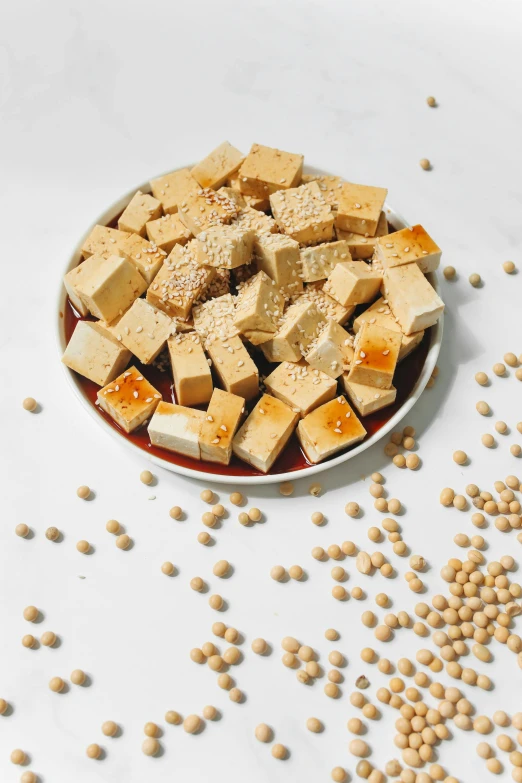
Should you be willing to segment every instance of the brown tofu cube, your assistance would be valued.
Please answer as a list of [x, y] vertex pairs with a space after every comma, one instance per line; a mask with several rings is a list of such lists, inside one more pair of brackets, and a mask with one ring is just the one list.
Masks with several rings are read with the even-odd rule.
[[378, 325], [365, 322], [355, 337], [354, 357], [348, 377], [348, 381], [390, 390], [398, 359], [401, 341], [401, 334]]
[[224, 185], [227, 179], [239, 168], [245, 157], [240, 151], [235, 148], [227, 141], [221, 144], [191, 170], [191, 174], [203, 188], [208, 188], [217, 189]]
[[232, 455], [232, 442], [245, 408], [245, 400], [241, 397], [231, 394], [220, 389], [215, 389], [213, 393], [204, 419], [201, 426], [200, 437], [200, 445], [201, 459], [211, 462], [228, 465]]
[[380, 216], [383, 209], [387, 194], [387, 189], [345, 182], [340, 190], [337, 215], [335, 221], [336, 226], [343, 230], [365, 235], [374, 236], [376, 232]]
[[354, 445], [362, 440], [366, 434], [365, 429], [344, 397], [340, 396], [312, 411], [298, 423], [297, 434], [302, 447], [309, 461], [316, 464], [346, 448]]
[[369, 386], [350, 382], [347, 372], [341, 378], [344, 389], [354, 407], [362, 417], [369, 415], [390, 405], [395, 402], [397, 391], [392, 385], [390, 389], [378, 389], [374, 386]]
[[416, 263], [422, 273], [427, 274], [436, 270], [439, 265], [442, 252], [422, 226], [416, 225], [411, 228], [405, 228], [377, 240], [375, 247], [375, 257], [382, 265], [386, 269], [411, 263]]
[[162, 396], [141, 374], [135, 367], [131, 367], [98, 392], [97, 401], [100, 408], [104, 411], [127, 433], [133, 432], [147, 420], [153, 413], [161, 400]]
[[249, 153], [239, 170], [239, 180], [241, 192], [247, 195], [262, 199], [266, 198], [271, 194], [282, 189], [288, 189], [300, 184], [301, 180], [304, 156], [290, 153], [257, 144], [253, 144]]

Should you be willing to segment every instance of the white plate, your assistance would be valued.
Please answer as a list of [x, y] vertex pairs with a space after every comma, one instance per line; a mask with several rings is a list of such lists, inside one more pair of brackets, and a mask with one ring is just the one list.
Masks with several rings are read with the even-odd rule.
[[[431, 330], [431, 341], [425, 363], [416, 384], [409, 397], [390, 419], [376, 433], [356, 447], [326, 462], [289, 472], [255, 476], [245, 476], [213, 473], [191, 469], [175, 464], [149, 453], [118, 433], [98, 412], [85, 394], [76, 374], [64, 365], [62, 365], [69, 384], [83, 407], [101, 428], [141, 456], [168, 470], [197, 479], [238, 485], [259, 484], [267, 484], [308, 477], [350, 460], [373, 445], [396, 427], [406, 414], [410, 411], [421, 395], [435, 367], [440, 349], [443, 330], [443, 316]], [[68, 260], [63, 275], [78, 265], [81, 258], [81, 247], [95, 224], [107, 224], [120, 214], [138, 189], [144, 192], [150, 192], [149, 182], [145, 182], [126, 194], [100, 215], [80, 240]], [[60, 317], [60, 313], [65, 313], [66, 301], [66, 291], [61, 283], [57, 306], [57, 332], [60, 355], [64, 352], [66, 346], [65, 333], [65, 317]], [[385, 208], [389, 221], [398, 229], [411, 225], [386, 202]], [[327, 174], [322, 170], [307, 165], [304, 172], [312, 174]], [[432, 274], [427, 277], [438, 292], [436, 275]]]

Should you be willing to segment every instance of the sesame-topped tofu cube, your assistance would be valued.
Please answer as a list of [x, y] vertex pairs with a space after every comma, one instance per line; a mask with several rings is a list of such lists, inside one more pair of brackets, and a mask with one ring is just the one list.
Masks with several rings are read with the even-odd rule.
[[327, 278], [330, 275], [337, 263], [343, 262], [352, 260], [347, 242], [340, 240], [322, 244], [309, 248], [301, 249], [300, 254], [302, 266], [303, 280], [307, 282], [313, 282]]
[[391, 389], [392, 381], [398, 359], [401, 341], [401, 333], [366, 321], [356, 335], [354, 349], [354, 356], [348, 378], [352, 382], [387, 389]]
[[263, 199], [273, 193], [282, 189], [292, 188], [300, 184], [301, 180], [304, 157], [299, 154], [294, 154], [257, 144], [253, 144], [250, 151], [238, 172], [241, 192], [247, 195]]
[[208, 287], [203, 291], [198, 300], [198, 303], [203, 303], [211, 299], [219, 298], [230, 293], [231, 279], [231, 274], [230, 270], [219, 268], [215, 268], [215, 274]]
[[161, 399], [161, 395], [141, 374], [135, 367], [131, 367], [98, 392], [97, 399], [98, 406], [103, 410], [127, 433], [133, 432], [147, 420], [153, 413]]
[[395, 387], [391, 385], [390, 389], [378, 389], [374, 386], [364, 385], [350, 381], [347, 372], [341, 378], [344, 389], [354, 407], [362, 417], [366, 416], [392, 404], [395, 402], [397, 391]]
[[236, 203], [223, 194], [208, 188], [202, 189], [199, 185], [197, 191], [190, 193], [179, 205], [179, 215], [182, 222], [195, 236], [213, 227], [229, 224], [232, 219], [237, 216], [239, 210]]
[[[243, 206], [247, 206], [262, 212], [270, 210], [270, 204], [268, 196], [262, 198], [250, 196], [246, 194], [240, 194], [244, 202]], [[239, 174], [237, 173], [228, 179], [226, 183], [227, 189], [232, 189], [236, 192], [240, 192], [240, 181]], [[240, 203], [236, 196], [234, 196], [234, 200], [240, 205]], [[233, 196], [229, 195], [232, 199]]]
[[377, 230], [379, 220], [387, 194], [387, 189], [345, 182], [340, 190], [337, 214], [335, 220], [335, 225], [343, 230], [370, 236], [374, 236]]
[[302, 244], [311, 245], [331, 240], [333, 235], [334, 217], [331, 207], [325, 200], [317, 182], [313, 182], [291, 189], [278, 191], [270, 196], [270, 202], [273, 214], [280, 231]]
[[345, 307], [370, 302], [378, 295], [382, 281], [382, 275], [372, 269], [369, 265], [362, 261], [339, 262], [331, 272], [324, 286], [324, 291]]
[[207, 359], [201, 343], [201, 339], [196, 332], [175, 334], [168, 339], [167, 344], [172, 370], [176, 400], [179, 405], [194, 406], [208, 402], [211, 398], [213, 389], [212, 377]]
[[173, 248], [177, 244], [185, 245], [191, 237], [191, 233], [183, 224], [180, 219], [178, 214], [169, 214], [146, 223], [146, 230], [149, 241], [168, 254]]
[[119, 255], [119, 245], [122, 240], [127, 237], [129, 232], [107, 227], [100, 225], [96, 225], [85, 240], [81, 249], [82, 254], [85, 259], [93, 255], [100, 255], [106, 257], [110, 255]]
[[123, 313], [147, 288], [146, 282], [131, 262], [125, 258], [116, 255], [112, 255], [106, 258], [99, 255], [92, 255], [81, 264], [82, 270], [78, 274], [74, 282], [74, 290], [93, 316], [109, 323]]
[[175, 245], [147, 292], [147, 301], [170, 316], [185, 320], [189, 318], [193, 304], [199, 299], [210, 284], [216, 273], [214, 268], [200, 266], [197, 261], [195, 250], [196, 240], [192, 240], [186, 245]]
[[344, 181], [341, 177], [333, 175], [321, 175], [303, 174], [302, 179], [303, 184], [315, 181], [318, 185], [325, 200], [335, 211], [338, 205], [339, 193]]
[[202, 338], [213, 337], [223, 339], [234, 336], [238, 334], [238, 330], [233, 321], [235, 311], [234, 304], [234, 297], [229, 293], [216, 298], [210, 299], [200, 305], [194, 306], [192, 313], [194, 324], [194, 329]]
[[265, 272], [261, 270], [247, 281], [238, 285], [238, 294], [236, 300], [233, 324], [253, 345], [259, 345], [272, 338], [277, 331], [279, 322], [283, 314], [284, 308], [284, 299], [274, 282]]
[[144, 238], [146, 234], [146, 223], [160, 217], [163, 211], [161, 202], [150, 195], [137, 191], [118, 220], [118, 229], [122, 231], [138, 234]]
[[331, 319], [342, 325], [346, 323], [353, 313], [355, 309], [355, 305], [345, 307], [330, 296], [324, 292], [324, 281], [318, 281], [306, 285], [302, 294], [295, 299], [293, 303], [308, 301], [315, 303], [320, 312], [326, 317]]
[[175, 326], [169, 316], [154, 307], [143, 299], [137, 299], [132, 306], [123, 316], [118, 325], [123, 344], [137, 357], [142, 364], [151, 364], [165, 346], [167, 339], [175, 330]]
[[61, 360], [66, 366], [97, 384], [103, 386], [117, 376], [127, 365], [131, 358], [131, 353], [111, 334], [96, 322], [84, 321], [78, 321]]
[[314, 303], [309, 301], [298, 302], [287, 309], [280, 324], [279, 329], [273, 338], [263, 343], [261, 347], [266, 359], [270, 362], [291, 361], [296, 362], [300, 360], [312, 342], [319, 334], [325, 322], [325, 318]]
[[302, 416], [307, 415], [310, 411], [335, 397], [337, 390], [337, 383], [328, 375], [318, 370], [312, 368], [303, 360], [297, 363], [291, 362], [281, 362], [276, 368], [265, 380], [265, 385], [270, 394], [287, 404], [295, 412]]
[[366, 310], [353, 320], [353, 333], [357, 333], [361, 327], [365, 322], [374, 323], [394, 331], [401, 332], [402, 339], [398, 360], [399, 362], [415, 349], [420, 343], [424, 335], [424, 330], [407, 335], [402, 333], [401, 328], [392, 312], [388, 303], [381, 297]]
[[353, 347], [353, 337], [335, 321], [328, 319], [319, 335], [311, 344], [305, 356], [307, 363], [313, 368], [321, 371], [334, 379], [338, 378], [343, 372], [349, 369], [354, 354]]
[[253, 230], [258, 238], [264, 234], [278, 234], [278, 228], [274, 219], [270, 216], [249, 206], [244, 207], [240, 207], [237, 216], [231, 220], [231, 224], [239, 228]]
[[375, 256], [385, 269], [415, 262], [423, 274], [435, 271], [439, 265], [442, 252], [421, 225], [416, 225], [411, 228], [405, 228], [378, 240], [375, 245]]
[[298, 423], [297, 434], [305, 455], [311, 463], [316, 464], [344, 449], [354, 445], [365, 437], [367, 432], [344, 397], [340, 396], [313, 410]]
[[260, 471], [264, 473], [268, 472], [283, 449], [294, 431], [299, 415], [287, 405], [277, 398], [264, 394], [258, 402], [232, 441], [234, 454]]
[[228, 465], [232, 455], [232, 442], [245, 408], [245, 400], [241, 397], [219, 389], [214, 389], [211, 399], [202, 424], [199, 439], [201, 459], [206, 461]]
[[201, 427], [205, 417], [205, 413], [197, 409], [160, 401], [148, 426], [148, 433], [152, 445], [199, 460], [201, 458], [199, 442]]
[[240, 210], [248, 206], [246, 198], [248, 198], [241, 193], [238, 186], [237, 187], [231, 185], [219, 188], [218, 192], [233, 201]]
[[384, 271], [383, 284], [385, 297], [402, 330], [407, 336], [434, 325], [443, 313], [444, 304], [432, 286], [415, 263], [390, 268]]
[[240, 396], [247, 400], [254, 398], [259, 392], [259, 371], [239, 337], [233, 336], [224, 339], [210, 334], [205, 344], [206, 350], [212, 361], [217, 376], [221, 384], [227, 392]]
[[226, 140], [216, 148], [205, 158], [192, 168], [191, 173], [201, 187], [217, 189], [224, 185], [227, 179], [236, 172], [245, 158], [243, 154], [235, 148]]
[[215, 228], [210, 228], [197, 235], [197, 258], [199, 264], [230, 269], [250, 263], [252, 257], [255, 235], [254, 230], [225, 225]]
[[148, 241], [138, 234], [132, 234], [121, 242], [120, 249], [121, 254], [131, 262], [142, 276], [148, 285], [150, 285], [162, 266], [167, 254], [162, 250]]
[[254, 251], [258, 269], [263, 271], [282, 289], [288, 294], [295, 294], [300, 292], [303, 288], [301, 263], [298, 243], [289, 237], [282, 234], [258, 235], [254, 244]]
[[372, 237], [367, 234], [360, 234], [350, 231], [346, 231], [336, 226], [335, 231], [338, 240], [345, 240], [353, 259], [366, 260], [372, 258], [378, 238], [388, 234], [388, 223], [385, 212], [381, 212], [374, 237]]
[[153, 196], [162, 203], [163, 209], [166, 214], [170, 214], [178, 212], [178, 205], [185, 200], [190, 194], [195, 192], [200, 188], [199, 184], [192, 176], [189, 169], [185, 168], [170, 173], [150, 181], [150, 185]]

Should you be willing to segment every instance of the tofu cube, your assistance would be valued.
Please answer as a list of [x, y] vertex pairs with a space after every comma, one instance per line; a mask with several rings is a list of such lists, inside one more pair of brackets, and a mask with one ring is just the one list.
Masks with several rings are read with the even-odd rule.
[[336, 265], [341, 262], [351, 261], [351, 256], [348, 244], [344, 240], [321, 244], [310, 248], [301, 249], [300, 254], [302, 267], [303, 279], [306, 282], [313, 282], [327, 278], [331, 273]]
[[216, 148], [205, 158], [192, 168], [191, 173], [201, 187], [208, 188], [217, 189], [224, 185], [227, 179], [239, 168], [245, 157], [240, 151], [235, 148], [226, 140]]
[[323, 290], [344, 306], [356, 305], [372, 301], [378, 294], [382, 281], [382, 276], [363, 261], [348, 261], [337, 264], [329, 276]]
[[172, 214], [178, 212], [178, 205], [185, 200], [193, 193], [200, 189], [200, 185], [192, 176], [189, 169], [185, 168], [170, 173], [150, 181], [150, 185], [153, 196], [160, 201], [166, 214]]
[[302, 419], [299, 423], [297, 429], [297, 435], [307, 459], [314, 464], [318, 463], [342, 450], [354, 445], [365, 437], [366, 431], [344, 396], [340, 396], [317, 408]]
[[209, 334], [205, 347], [212, 361], [215, 372], [219, 379], [221, 384], [227, 392], [240, 396], [247, 400], [254, 398], [259, 392], [259, 372], [255, 364], [238, 336], [233, 336], [223, 339]]
[[347, 395], [357, 412], [363, 417], [382, 409], [394, 403], [396, 398], [397, 390], [393, 385], [388, 389], [378, 389], [374, 386], [364, 385], [350, 381], [347, 372], [342, 377], [342, 384]]
[[202, 293], [198, 300], [199, 303], [204, 303], [211, 299], [220, 298], [230, 293], [231, 281], [231, 274], [230, 270], [215, 268], [215, 275], [206, 289]]
[[365, 235], [374, 236], [377, 230], [380, 216], [383, 209], [387, 194], [387, 189], [345, 182], [340, 190], [337, 214], [335, 220], [336, 226], [343, 230]]
[[356, 336], [353, 361], [348, 376], [350, 381], [383, 389], [391, 389], [392, 381], [399, 355], [401, 340], [401, 333], [378, 325], [365, 322]]
[[238, 330], [233, 321], [235, 312], [234, 301], [234, 297], [228, 293], [217, 298], [210, 299], [204, 303], [193, 308], [193, 313], [194, 329], [202, 338], [213, 337], [224, 339], [238, 335]]
[[400, 266], [405, 264], [416, 263], [423, 275], [435, 271], [439, 265], [442, 252], [421, 225], [416, 225], [411, 228], [405, 228], [378, 240], [375, 245], [375, 256], [381, 263], [384, 269]]
[[435, 324], [444, 311], [444, 304], [434, 289], [415, 263], [392, 267], [384, 271], [383, 283], [385, 297], [403, 332], [407, 335], [426, 329]]
[[353, 337], [335, 321], [328, 319], [318, 337], [311, 343], [305, 356], [306, 361], [311, 367], [324, 373], [334, 379], [338, 378], [343, 372], [349, 370], [354, 355], [353, 346]]
[[111, 255], [119, 255], [119, 244], [124, 238], [128, 236], [128, 232], [100, 225], [96, 225], [91, 231], [81, 247], [82, 254], [85, 259], [93, 255], [97, 255], [107, 257]]
[[[227, 180], [226, 185], [228, 189], [232, 189], [236, 192], [239, 192], [244, 202], [243, 206], [247, 206], [262, 212], [270, 210], [270, 204], [268, 196], [262, 198], [250, 196], [246, 194], [241, 194], [240, 189], [240, 180], [239, 175], [237, 172]], [[238, 204], [239, 206], [239, 201], [235, 198]]]
[[265, 272], [261, 270], [247, 281], [238, 286], [238, 293], [235, 305], [235, 312], [233, 322], [235, 327], [254, 345], [259, 345], [272, 338], [277, 331], [279, 322], [283, 315], [284, 309], [284, 300], [275, 283]]
[[313, 302], [322, 314], [322, 315], [335, 321], [341, 325], [345, 324], [349, 320], [355, 309], [355, 305], [351, 305], [347, 307], [343, 306], [324, 291], [324, 281], [319, 281], [305, 286], [303, 293], [293, 300], [296, 303], [307, 301]]
[[229, 224], [232, 219], [237, 216], [239, 210], [234, 202], [226, 196], [208, 188], [203, 189], [198, 186], [197, 191], [188, 195], [179, 205], [179, 215], [182, 222], [191, 232], [194, 236], [213, 227]]
[[146, 226], [147, 222], [157, 219], [161, 216], [163, 211], [161, 202], [150, 195], [137, 191], [118, 220], [118, 228], [119, 230], [137, 234], [143, 237], [146, 237]]
[[183, 224], [180, 219], [178, 214], [168, 214], [156, 220], [149, 221], [146, 225], [146, 230], [149, 241], [168, 254], [172, 251], [173, 247], [177, 244], [185, 245], [191, 237], [191, 233]]
[[131, 353], [114, 337], [105, 329], [96, 322], [84, 321], [78, 321], [61, 360], [66, 366], [100, 386], [107, 384], [125, 368], [131, 359]]
[[265, 358], [270, 362], [289, 361], [298, 362], [307, 351], [308, 347], [319, 334], [326, 320], [314, 303], [307, 301], [303, 301], [290, 306], [285, 313], [281, 322], [279, 329], [273, 338], [261, 345]]
[[80, 316], [84, 317], [88, 315], [89, 311], [87, 306], [82, 300], [76, 288], [76, 282], [80, 280], [84, 273], [84, 264], [81, 263], [69, 271], [64, 277], [64, 286], [70, 301], [74, 308]]
[[118, 425], [121, 429], [128, 433], [132, 432], [142, 425], [154, 412], [161, 400], [162, 396], [141, 374], [135, 367], [131, 367], [98, 392], [97, 399], [98, 406], [109, 415]]
[[160, 401], [148, 426], [148, 433], [152, 445], [198, 460], [201, 458], [199, 442], [201, 427], [205, 417], [205, 413], [197, 409]]
[[237, 187], [231, 184], [232, 180], [229, 180], [226, 182], [230, 182], [230, 185], [219, 188], [218, 192], [233, 201], [240, 210], [248, 206], [247, 197], [242, 194], [239, 189], [239, 184], [237, 181]]
[[282, 234], [264, 234], [257, 236], [254, 246], [254, 251], [258, 270], [262, 270], [276, 283], [277, 287], [282, 289], [289, 294], [295, 294], [303, 290], [301, 262], [298, 243], [289, 237]]
[[147, 291], [147, 301], [170, 316], [184, 320], [189, 318], [194, 302], [201, 298], [215, 276], [216, 272], [213, 268], [200, 266], [196, 260], [195, 248], [196, 240], [191, 240], [186, 246], [176, 245], [165, 261], [155, 279]]
[[131, 234], [120, 243], [120, 251], [123, 257], [127, 258], [136, 268], [149, 286], [161, 268], [167, 255], [165, 251], [161, 250], [138, 234]]
[[336, 226], [335, 233], [338, 240], [343, 240], [347, 243], [352, 259], [363, 260], [367, 260], [372, 258], [378, 238], [388, 234], [388, 222], [384, 210], [380, 215], [375, 235], [372, 237], [367, 234], [360, 234], [350, 231], [346, 231]]
[[209, 229], [197, 234], [197, 261], [202, 265], [231, 269], [251, 262], [255, 236], [254, 230], [244, 229], [228, 225]]
[[356, 334], [365, 322], [374, 323], [394, 331], [401, 332], [402, 340], [398, 360], [399, 362], [415, 349], [420, 343], [424, 335], [424, 330], [406, 336], [402, 331], [395, 317], [391, 311], [389, 304], [381, 297], [353, 321], [353, 330]]
[[142, 364], [151, 364], [165, 346], [167, 339], [175, 330], [175, 326], [169, 316], [154, 307], [143, 299], [137, 299], [131, 307], [122, 317], [118, 325], [123, 344], [137, 357]]
[[201, 459], [210, 462], [229, 465], [232, 454], [232, 442], [245, 408], [245, 400], [241, 397], [216, 388], [213, 393], [201, 427], [199, 442], [200, 443]]
[[299, 417], [290, 407], [278, 399], [264, 393], [232, 441], [234, 454], [263, 473], [268, 472], [292, 435]]
[[297, 363], [291, 362], [281, 362], [276, 368], [265, 380], [266, 389], [275, 397], [282, 401], [302, 417], [306, 415], [312, 410], [335, 397], [337, 390], [337, 383], [329, 375], [308, 366], [308, 364], [303, 360]]
[[170, 337], [167, 342], [173, 377], [176, 401], [180, 405], [193, 406], [210, 402], [213, 390], [213, 382], [208, 362], [199, 336], [196, 332], [176, 334]]
[[321, 175], [303, 174], [302, 179], [302, 183], [317, 182], [325, 201], [331, 206], [333, 210], [336, 210], [338, 205], [339, 193], [344, 181], [341, 177], [332, 175]]
[[231, 220], [231, 225], [247, 230], [253, 230], [258, 238], [264, 234], [274, 234], [278, 233], [278, 228], [274, 219], [270, 216], [247, 205], [246, 207], [240, 208], [236, 217]]
[[280, 231], [302, 244], [310, 245], [331, 240], [333, 235], [334, 215], [330, 206], [325, 200], [317, 182], [313, 182], [291, 189], [278, 191], [270, 196], [270, 202], [273, 214]]
[[123, 313], [147, 288], [146, 282], [132, 263], [125, 258], [116, 255], [106, 256], [94, 255], [85, 260], [82, 264], [83, 269], [75, 279], [74, 288], [80, 298], [93, 316], [109, 323]]
[[263, 199], [273, 193], [282, 189], [292, 188], [300, 184], [301, 180], [304, 157], [299, 154], [290, 153], [257, 144], [253, 144], [249, 153], [239, 169], [239, 179], [241, 192], [247, 195]]

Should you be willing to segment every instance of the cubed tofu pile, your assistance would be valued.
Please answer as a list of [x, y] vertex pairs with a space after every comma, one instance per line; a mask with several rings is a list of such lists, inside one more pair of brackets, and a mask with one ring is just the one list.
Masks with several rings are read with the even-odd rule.
[[[303, 156], [255, 144], [246, 156], [225, 141], [194, 167], [175, 171], [150, 181], [150, 193], [137, 191], [113, 227], [95, 226], [82, 246], [83, 261], [65, 276], [65, 288], [79, 319], [61, 361], [99, 386], [97, 405], [127, 433], [147, 425], [151, 445], [196, 459], [228, 465], [233, 455], [267, 474], [295, 431], [307, 460], [317, 463], [363, 440], [367, 432], [359, 419], [395, 402], [394, 374], [398, 363], [421, 343], [425, 330], [434, 325], [445, 307], [425, 275], [437, 269], [441, 251], [420, 224], [390, 234], [384, 208], [387, 189], [348, 182], [338, 176], [303, 175]], [[175, 402], [166, 401], [146, 378], [147, 368], [162, 356], [169, 356]]]

